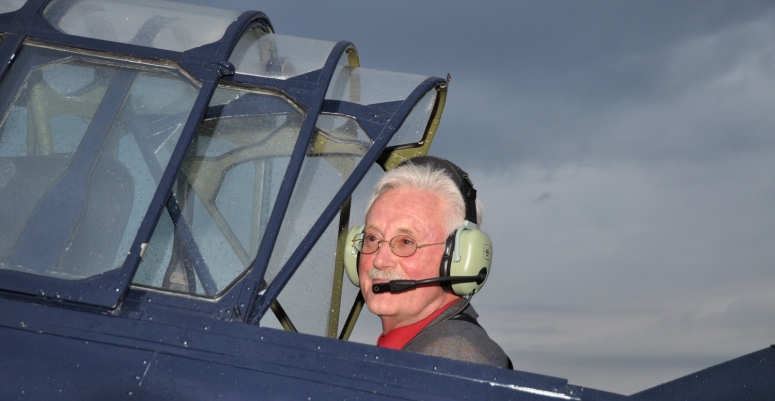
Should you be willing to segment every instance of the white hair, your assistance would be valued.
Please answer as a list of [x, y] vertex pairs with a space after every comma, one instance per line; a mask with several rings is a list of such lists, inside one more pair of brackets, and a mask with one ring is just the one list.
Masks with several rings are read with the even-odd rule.
[[[386, 173], [376, 185], [373, 192], [366, 205], [367, 214], [375, 200], [387, 190], [407, 187], [427, 191], [439, 195], [453, 213], [447, 217], [446, 226], [447, 235], [451, 235], [464, 223], [466, 211], [464, 200], [459, 188], [447, 172], [441, 169], [436, 169], [428, 165], [416, 165], [409, 162]], [[483, 215], [483, 209], [481, 201], [476, 199], [477, 228], [481, 227]]]

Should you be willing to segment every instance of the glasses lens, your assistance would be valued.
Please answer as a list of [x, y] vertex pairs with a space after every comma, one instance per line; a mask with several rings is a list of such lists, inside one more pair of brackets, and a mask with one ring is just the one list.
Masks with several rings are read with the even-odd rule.
[[410, 256], [414, 254], [417, 248], [417, 243], [412, 237], [400, 235], [393, 238], [390, 242], [392, 251], [398, 256], [405, 257]]
[[361, 233], [355, 236], [352, 241], [353, 241], [353, 246], [357, 249], [358, 253], [363, 251], [363, 239], [364, 235], [365, 234]]
[[368, 254], [376, 252], [379, 246], [379, 239], [375, 236], [371, 234], [366, 233], [362, 233], [355, 237], [355, 245], [358, 250], [362, 253]]

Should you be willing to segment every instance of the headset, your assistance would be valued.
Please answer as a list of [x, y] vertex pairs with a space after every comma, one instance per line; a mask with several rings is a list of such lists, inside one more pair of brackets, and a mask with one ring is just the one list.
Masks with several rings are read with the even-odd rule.
[[[431, 166], [435, 170], [443, 170], [457, 185], [464, 199], [466, 211], [466, 218], [463, 225], [447, 238], [439, 270], [439, 278], [414, 281], [410, 280], [395, 280], [388, 283], [374, 285], [373, 292], [400, 292], [421, 285], [440, 283], [445, 291], [461, 296], [473, 294], [481, 290], [489, 274], [492, 262], [493, 248], [491, 239], [486, 233], [476, 228], [476, 192], [468, 175], [456, 165], [444, 159], [430, 156], [421, 156], [402, 162], [397, 168], [407, 164]], [[356, 225], [349, 230], [344, 245], [343, 253], [345, 270], [351, 282], [356, 286], [360, 286], [358, 269], [360, 254], [356, 248], [353, 239], [364, 230], [364, 225]]]

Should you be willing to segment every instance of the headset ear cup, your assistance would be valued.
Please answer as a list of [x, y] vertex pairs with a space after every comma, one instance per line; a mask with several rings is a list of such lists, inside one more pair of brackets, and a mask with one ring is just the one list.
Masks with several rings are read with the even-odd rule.
[[480, 230], [465, 227], [458, 230], [459, 238], [457, 247], [451, 259], [449, 274], [451, 276], [473, 276], [478, 275], [482, 268], [486, 269], [486, 276], [484, 281], [479, 284], [472, 282], [455, 284], [451, 285], [452, 292], [461, 296], [470, 294], [473, 291], [477, 292], [481, 290], [491, 269], [493, 250], [491, 239], [486, 233]]
[[360, 252], [355, 247], [353, 241], [355, 236], [363, 232], [364, 226], [362, 225], [358, 225], [351, 228], [348, 233], [342, 251], [345, 271], [349, 279], [357, 287], [361, 286], [360, 285], [359, 281], [358, 268]]
[[[454, 233], [448, 237], [445, 244], [445, 248], [440, 265], [439, 277], [450, 277], [450, 270], [452, 262], [454, 250], [455, 240], [455, 233]], [[441, 287], [447, 292], [453, 293], [453, 289], [450, 283], [441, 283]]]

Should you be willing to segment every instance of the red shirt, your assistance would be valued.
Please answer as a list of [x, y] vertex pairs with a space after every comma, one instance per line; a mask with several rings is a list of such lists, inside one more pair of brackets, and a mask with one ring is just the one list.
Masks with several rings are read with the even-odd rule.
[[407, 326], [396, 328], [385, 334], [380, 335], [377, 342], [377, 346], [387, 348], [400, 350], [431, 322], [435, 318], [457, 301], [457, 299], [443, 306], [421, 321], [415, 323]]

